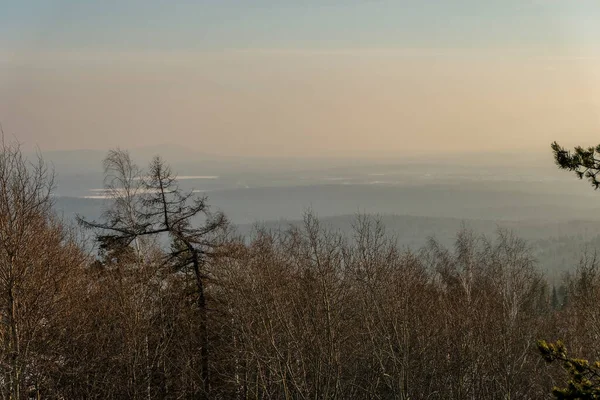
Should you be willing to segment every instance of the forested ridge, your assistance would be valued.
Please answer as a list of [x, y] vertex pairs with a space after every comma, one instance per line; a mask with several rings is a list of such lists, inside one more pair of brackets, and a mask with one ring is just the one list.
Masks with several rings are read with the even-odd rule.
[[257, 227], [248, 239], [239, 237], [222, 214], [212, 212], [205, 199], [179, 190], [175, 175], [159, 157], [145, 170], [135, 165], [125, 151], [112, 151], [105, 161], [106, 185], [112, 195], [101, 221], [81, 220], [81, 226], [94, 234], [94, 243], [87, 242], [77, 228], [66, 226], [52, 211], [53, 173], [40, 158], [31, 164], [16, 145], [3, 143], [0, 157], [0, 397], [5, 399], [550, 399], [553, 386], [564, 386], [566, 372], [547, 363], [538, 350], [538, 340], [562, 341], [574, 356], [600, 360], [598, 333], [600, 317], [600, 261], [592, 254], [583, 254], [559, 285], [550, 285], [526, 242], [503, 229], [493, 237], [483, 237], [467, 229], [457, 232], [454, 246], [446, 247], [433, 240], [416, 252], [399, 247], [376, 218], [358, 215], [350, 238], [321, 226], [317, 217], [308, 212], [302, 225], [280, 231]]

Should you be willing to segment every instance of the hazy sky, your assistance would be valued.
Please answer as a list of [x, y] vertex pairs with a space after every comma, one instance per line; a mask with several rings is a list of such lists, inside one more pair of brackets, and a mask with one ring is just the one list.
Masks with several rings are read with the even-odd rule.
[[203, 152], [232, 155], [361, 156], [471, 151], [547, 149], [552, 139], [567, 143], [600, 143], [600, 2], [596, 0], [460, 0], [456, 1], [396, 0], [198, 0], [14, 1], [0, 0], [0, 119], [6, 132], [31, 146], [39, 145], [43, 150], [124, 147], [165, 143], [180, 144]]

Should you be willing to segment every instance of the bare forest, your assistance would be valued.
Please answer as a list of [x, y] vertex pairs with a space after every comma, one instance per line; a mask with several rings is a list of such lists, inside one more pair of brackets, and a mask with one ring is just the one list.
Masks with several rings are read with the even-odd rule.
[[419, 251], [403, 250], [375, 217], [358, 215], [351, 237], [323, 228], [316, 216], [307, 211], [303, 225], [279, 231], [258, 227], [247, 237], [238, 236], [223, 214], [211, 212], [206, 199], [178, 188], [176, 174], [158, 157], [145, 170], [135, 165], [126, 151], [111, 151], [105, 161], [105, 187], [111, 193], [103, 217], [96, 222], [81, 218], [79, 227], [68, 226], [53, 213], [53, 171], [41, 160], [26, 160], [17, 144], [3, 143], [0, 158], [0, 399], [505, 399], [543, 399], [552, 396], [552, 387], [565, 381], [565, 372], [545, 362], [536, 345], [538, 340], [563, 340], [571, 353], [589, 359], [600, 359], [600, 309], [600, 260], [583, 253], [577, 269], [564, 276], [560, 285], [550, 285], [525, 242], [508, 231], [499, 230], [495, 237], [484, 237], [465, 229], [457, 232], [454, 247], [447, 248], [433, 240]]

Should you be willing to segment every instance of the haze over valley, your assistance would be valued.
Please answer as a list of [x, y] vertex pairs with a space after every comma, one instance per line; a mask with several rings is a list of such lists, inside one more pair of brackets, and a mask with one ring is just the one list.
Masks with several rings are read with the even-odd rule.
[[166, 1], [4, 0], [0, 9], [0, 399], [267, 400], [476, 400], [600, 399], [600, 3], [596, 0], [222, 0]]
[[[174, 166], [181, 188], [206, 196], [212, 208], [224, 212], [242, 235], [249, 235], [257, 224], [277, 230], [299, 223], [307, 211], [313, 211], [327, 226], [350, 235], [356, 214], [371, 214], [381, 219], [400, 245], [418, 250], [433, 237], [450, 246], [463, 226], [492, 238], [499, 229], [508, 229], [528, 241], [538, 256], [541, 267], [554, 279], [577, 266], [581, 252], [594, 253], [600, 243], [600, 204], [596, 200], [597, 194], [587, 185], [556, 169], [550, 154], [505, 153], [449, 156], [434, 163], [419, 157], [402, 161], [389, 159], [266, 158], [230, 158], [206, 155], [174, 146], [165, 146], [164, 152], [175, 160]], [[60, 214], [72, 222], [77, 215], [99, 220], [112, 199], [104, 192], [101, 162], [104, 153], [100, 151], [49, 152], [46, 157], [52, 161], [58, 173], [55, 207]], [[142, 164], [150, 160], [153, 151], [161, 151], [159, 147], [131, 149]]]

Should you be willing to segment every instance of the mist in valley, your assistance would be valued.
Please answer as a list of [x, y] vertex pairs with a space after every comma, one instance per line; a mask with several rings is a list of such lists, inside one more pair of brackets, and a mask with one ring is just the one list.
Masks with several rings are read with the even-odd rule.
[[0, 400], [67, 399], [203, 400], [342, 399], [417, 400], [600, 399], [600, 191], [600, 3], [586, 0], [421, 2], [412, 0], [272, 0], [68, 2], [70, 1], [8, 1], [0, 7]]

